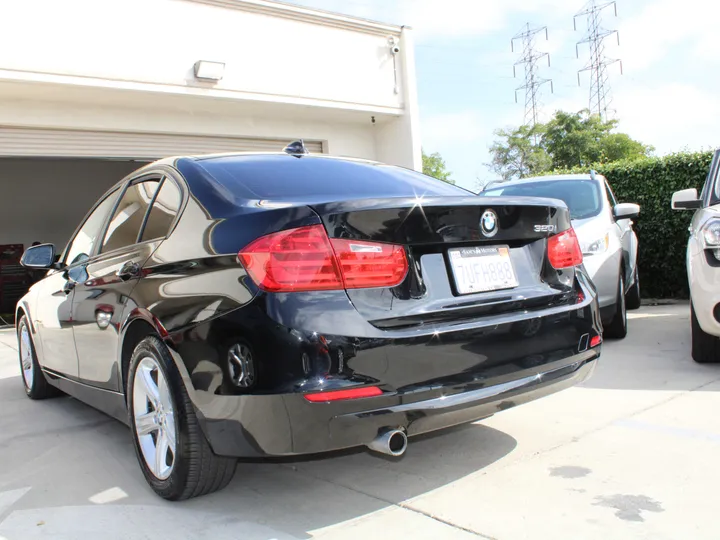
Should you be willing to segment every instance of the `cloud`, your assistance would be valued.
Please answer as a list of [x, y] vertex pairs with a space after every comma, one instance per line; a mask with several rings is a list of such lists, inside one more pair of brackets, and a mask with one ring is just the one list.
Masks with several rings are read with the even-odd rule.
[[344, 2], [340, 0], [294, 0], [294, 3], [308, 6], [396, 24], [412, 26], [419, 40], [429, 39], [435, 37], [457, 37], [476, 36], [481, 33], [505, 28], [510, 17], [516, 14], [542, 15], [546, 19], [549, 12], [553, 17], [571, 15], [576, 11], [577, 6], [567, 0], [432, 0], [367, 0], [363, 2]]
[[685, 54], [692, 56], [700, 56], [707, 60], [717, 62], [717, 22], [720, 17], [720, 4], [703, 0], [684, 0], [680, 5], [674, 0], [657, 0], [650, 3], [636, 15], [624, 21], [619, 27], [621, 35], [622, 43], [619, 53], [629, 71], [637, 71], [648, 68], [662, 62], [677, 46], [687, 47]]
[[528, 13], [528, 14], [563, 11], [568, 11], [568, 0], [538, 0], [531, 2], [524, 0], [489, 1], [447, 0], [405, 0], [398, 3], [399, 13], [417, 32], [423, 38], [442, 36], [465, 36], [505, 28], [511, 15], [519, 13]]
[[634, 86], [618, 91], [614, 102], [621, 120], [620, 131], [626, 132], [641, 142], [655, 146], [658, 154], [671, 153], [685, 149], [692, 150], [706, 149], [720, 144], [720, 134], [716, 127], [716, 120], [720, 114], [720, 102], [715, 95], [692, 85], [679, 83], [669, 83], [650, 88]]

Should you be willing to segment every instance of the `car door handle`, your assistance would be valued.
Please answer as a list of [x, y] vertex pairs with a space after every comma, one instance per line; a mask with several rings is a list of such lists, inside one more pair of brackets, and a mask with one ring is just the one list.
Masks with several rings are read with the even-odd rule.
[[117, 277], [124, 281], [128, 280], [134, 277], [138, 277], [140, 273], [140, 266], [136, 263], [132, 261], [129, 261], [124, 263], [120, 269], [116, 273]]
[[63, 286], [62, 290], [64, 294], [68, 295], [72, 292], [76, 285], [76, 283], [71, 281], [67, 281]]

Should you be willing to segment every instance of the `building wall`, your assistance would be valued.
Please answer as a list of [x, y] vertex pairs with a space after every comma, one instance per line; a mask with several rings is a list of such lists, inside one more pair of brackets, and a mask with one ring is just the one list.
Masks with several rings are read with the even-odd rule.
[[[421, 166], [414, 59], [411, 31], [396, 26], [384, 25], [262, 0], [25, 0], [0, 3], [0, 19], [4, 24], [0, 42], [0, 112], [0, 126], [254, 137], [303, 138], [324, 140], [329, 154], [377, 160], [420, 170]], [[216, 84], [198, 81], [193, 77], [193, 64], [199, 60], [226, 62], [225, 76]], [[391, 36], [398, 41], [401, 53], [392, 55], [388, 40]]]
[[397, 59], [399, 74], [399, 79], [403, 82], [398, 90], [402, 93], [405, 106], [404, 114], [387, 122], [377, 131], [375, 141], [375, 159], [382, 162], [394, 164], [413, 169], [417, 171], [422, 171], [422, 154], [415, 66], [414, 43], [411, 29], [407, 28], [402, 31], [400, 42], [401, 49]]
[[77, 226], [90, 208], [105, 191], [128, 174], [144, 164], [124, 161], [78, 160], [54, 160], [0, 159], [0, 184], [2, 191], [0, 198], [0, 244], [22, 243], [27, 247], [34, 241], [54, 243], [58, 250], [62, 250]]
[[[402, 107], [402, 96], [394, 92], [394, 68], [385, 33], [355, 31], [239, 9], [229, 9], [189, 0], [24, 0], [0, 2], [0, 19], [4, 23], [0, 36], [0, 50], [4, 51], [0, 65], [4, 69], [201, 88], [281, 96], [290, 96], [387, 107]], [[193, 65], [200, 59], [226, 63], [225, 76], [218, 84], [210, 85], [194, 80]], [[243, 2], [225, 2], [242, 8]]]

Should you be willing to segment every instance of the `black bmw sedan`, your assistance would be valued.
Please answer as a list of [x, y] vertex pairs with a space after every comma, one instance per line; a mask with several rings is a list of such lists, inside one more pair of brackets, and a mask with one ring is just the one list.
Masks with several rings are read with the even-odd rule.
[[287, 456], [361, 446], [396, 457], [407, 451], [407, 437], [478, 419], [581, 382], [590, 375], [600, 354], [601, 328], [594, 289], [583, 268], [581, 251], [563, 202], [536, 198], [483, 198], [412, 171], [374, 162], [309, 155], [296, 148], [286, 153], [219, 155], [165, 159], [143, 167], [108, 191], [92, 208], [60, 255], [50, 244], [29, 247], [22, 259], [26, 266], [48, 272], [17, 305], [17, 327], [22, 375], [27, 396], [37, 400], [65, 392], [129, 425], [140, 466], [151, 488], [162, 497], [177, 501], [225, 488], [233, 476], [237, 457]]

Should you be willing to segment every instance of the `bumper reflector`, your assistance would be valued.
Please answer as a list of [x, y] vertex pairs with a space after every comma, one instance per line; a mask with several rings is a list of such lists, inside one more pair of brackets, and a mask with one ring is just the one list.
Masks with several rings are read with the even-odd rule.
[[379, 388], [374, 386], [364, 387], [308, 394], [304, 396], [306, 400], [314, 403], [321, 402], [326, 402], [374, 397], [382, 395], [383, 391]]
[[602, 342], [602, 337], [599, 335], [597, 335], [591, 339], [590, 344], [590, 348], [595, 347], [601, 344]]

